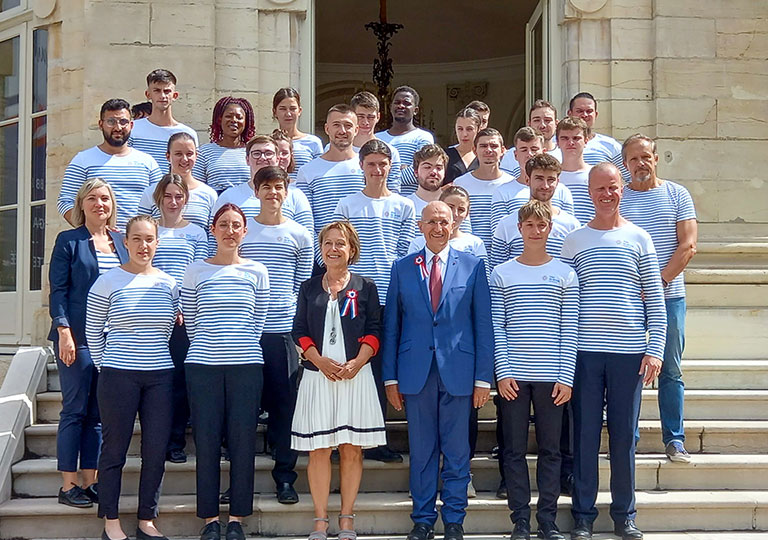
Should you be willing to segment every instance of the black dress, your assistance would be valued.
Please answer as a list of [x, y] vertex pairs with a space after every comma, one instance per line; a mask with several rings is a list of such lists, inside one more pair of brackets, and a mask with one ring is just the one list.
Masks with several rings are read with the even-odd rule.
[[457, 178], [462, 175], [475, 170], [479, 167], [479, 163], [477, 157], [470, 163], [469, 168], [465, 166], [464, 162], [458, 152], [456, 146], [451, 146], [445, 150], [449, 159], [443, 184], [446, 185], [452, 182]]

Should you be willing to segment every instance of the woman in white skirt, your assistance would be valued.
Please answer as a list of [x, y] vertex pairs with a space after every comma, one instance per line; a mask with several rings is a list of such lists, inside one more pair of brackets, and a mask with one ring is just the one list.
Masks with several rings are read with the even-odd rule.
[[328, 521], [327, 510], [331, 479], [331, 451], [338, 446], [340, 458], [341, 513], [339, 517], [339, 540], [356, 540], [353, 510], [361, 479], [363, 466], [362, 449], [386, 444], [385, 426], [369, 361], [378, 353], [381, 322], [381, 308], [376, 287], [372, 280], [349, 272], [348, 266], [358, 260], [360, 245], [355, 228], [349, 222], [335, 222], [326, 226], [319, 234], [319, 244], [326, 271], [304, 282], [300, 289], [293, 329], [294, 339], [303, 352], [305, 370], [300, 384], [292, 428], [292, 448], [298, 451], [309, 451], [308, 479], [315, 512], [314, 529], [308, 540], [327, 540]]

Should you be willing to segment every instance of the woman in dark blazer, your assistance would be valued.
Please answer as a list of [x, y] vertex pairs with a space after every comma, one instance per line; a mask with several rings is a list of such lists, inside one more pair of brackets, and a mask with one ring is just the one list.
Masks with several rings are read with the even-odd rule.
[[328, 519], [327, 510], [331, 476], [331, 451], [338, 446], [340, 457], [341, 508], [338, 538], [342, 540], [355, 539], [353, 510], [362, 475], [362, 449], [380, 446], [386, 442], [384, 422], [369, 360], [378, 353], [381, 327], [381, 308], [376, 287], [372, 280], [349, 272], [348, 266], [357, 260], [361, 248], [354, 226], [347, 222], [335, 222], [326, 226], [319, 234], [319, 244], [326, 271], [304, 282], [300, 289], [293, 329], [294, 340], [303, 351], [305, 370], [300, 384], [292, 428], [292, 446], [294, 450], [309, 451], [308, 479], [315, 510], [315, 524], [308, 540], [323, 540], [327, 538]]
[[[57, 446], [58, 469], [62, 474], [62, 486], [58, 495], [58, 503], [81, 508], [92, 506], [97, 500], [96, 472], [101, 442], [101, 429], [96, 395], [97, 371], [91, 359], [85, 336], [86, 302], [89, 290], [100, 274], [126, 261], [128, 257], [121, 234], [112, 231], [116, 221], [116, 206], [114, 194], [110, 185], [99, 177], [85, 182], [78, 191], [72, 213], [72, 222], [77, 228], [58, 233], [53, 250], [49, 270], [50, 290], [49, 307], [52, 324], [48, 339], [53, 341], [62, 392], [62, 408], [58, 427]], [[78, 456], [79, 460], [81, 478], [78, 478]]]

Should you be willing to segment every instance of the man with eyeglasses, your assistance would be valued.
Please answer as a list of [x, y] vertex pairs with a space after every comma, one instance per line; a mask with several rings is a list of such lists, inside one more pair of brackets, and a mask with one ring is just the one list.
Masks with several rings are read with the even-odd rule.
[[[228, 202], [240, 207], [247, 218], [256, 217], [260, 211], [260, 201], [256, 194], [253, 178], [258, 171], [266, 167], [278, 165], [277, 143], [270, 135], [256, 135], [246, 145], [246, 162], [249, 166], [251, 179], [246, 183], [230, 187], [220, 194], [210, 214], [214, 215], [218, 209]], [[302, 191], [291, 185], [288, 189], [282, 208], [283, 215], [305, 227], [308, 231], [313, 232], [313, 217], [309, 202]], [[211, 238], [209, 246], [215, 250], [215, 241]]]
[[122, 99], [110, 99], [101, 106], [99, 124], [103, 137], [103, 143], [78, 153], [66, 167], [57, 204], [58, 211], [72, 225], [71, 215], [79, 188], [88, 180], [95, 178], [102, 178], [112, 186], [117, 204], [117, 226], [123, 230], [127, 221], [137, 213], [141, 195], [149, 185], [157, 183], [162, 178], [162, 172], [156, 160], [149, 155], [127, 145], [133, 126], [129, 103]]
[[470, 449], [468, 436], [471, 407], [480, 408], [488, 401], [492, 377], [494, 340], [492, 327], [489, 289], [484, 262], [473, 255], [453, 249], [449, 244], [453, 226], [452, 210], [444, 201], [434, 201], [425, 206], [418, 226], [425, 238], [425, 248], [396, 261], [392, 268], [385, 309], [382, 351], [382, 367], [388, 401], [397, 410], [406, 409], [410, 451], [410, 488], [413, 500], [412, 520], [414, 525], [406, 540], [428, 540], [434, 538], [438, 481], [442, 479], [441, 499], [443, 503], [441, 511], [446, 540], [463, 540], [463, 525], [467, 504], [467, 487], [470, 480]]

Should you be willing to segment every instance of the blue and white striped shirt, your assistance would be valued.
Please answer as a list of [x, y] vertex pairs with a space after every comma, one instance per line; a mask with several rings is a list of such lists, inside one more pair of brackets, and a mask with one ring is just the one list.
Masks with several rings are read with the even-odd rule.
[[[503, 218], [494, 232], [490, 257], [490, 266], [493, 268], [522, 254], [524, 246], [523, 240], [518, 227], [518, 215], [511, 215]], [[556, 258], [560, 258], [563, 241], [568, 234], [581, 226], [574, 216], [563, 211], [552, 216], [552, 229], [548, 236], [546, 250], [549, 255]]]
[[120, 266], [119, 256], [114, 252], [106, 253], [96, 250], [97, 262], [99, 271], [99, 275], [103, 274], [115, 267]]
[[562, 171], [559, 177], [561, 185], [566, 186], [571, 192], [573, 199], [573, 214], [583, 226], [595, 216], [595, 211], [593, 203], [589, 194], [588, 181], [590, 168], [585, 171]]
[[311, 277], [313, 262], [313, 237], [307, 229], [290, 219], [279, 225], [263, 225], [249, 218], [247, 224], [248, 231], [240, 247], [240, 256], [263, 263], [268, 270], [270, 286], [269, 307], [263, 333], [285, 333], [291, 331], [297, 303], [298, 293], [301, 283]]
[[393, 261], [407, 254], [410, 243], [416, 234], [415, 212], [412, 201], [398, 194], [393, 194], [380, 198], [372, 198], [360, 192], [346, 197], [339, 201], [334, 214], [333, 220], [348, 220], [356, 229], [360, 242], [360, 256], [358, 262], [349, 266], [351, 271], [373, 280], [378, 290], [381, 303], [385, 304]]
[[400, 180], [401, 186], [400, 191], [403, 196], [407, 196], [415, 192], [418, 187], [418, 184], [413, 167], [413, 155], [424, 146], [428, 144], [434, 144], [434, 137], [432, 133], [420, 128], [418, 128], [400, 135], [392, 135], [387, 131], [382, 131], [375, 134], [377, 138], [394, 147], [398, 150], [401, 164], [401, 176]]
[[217, 192], [221, 192], [230, 187], [247, 182], [251, 179], [250, 169], [246, 161], [245, 147], [231, 148], [225, 147], [212, 142], [204, 144], [198, 148], [197, 159], [193, 168], [193, 176], [207, 184]]
[[[213, 216], [225, 203], [231, 203], [240, 207], [247, 218], [252, 218], [259, 214], [260, 208], [260, 200], [256, 197], [253, 186], [249, 183], [244, 183], [230, 188], [220, 194], [212, 211]], [[314, 224], [312, 210], [305, 194], [291, 183], [282, 207], [282, 212], [284, 216], [295, 221], [309, 230], [313, 230]]]
[[530, 382], [556, 382], [572, 387], [575, 371], [579, 312], [579, 283], [575, 270], [555, 259], [538, 266], [523, 265], [515, 259], [501, 264], [492, 271], [490, 285], [495, 351], [495, 372], [498, 380], [511, 377], [516, 380]]
[[172, 276], [177, 283], [182, 283], [186, 269], [193, 261], [205, 259], [208, 255], [208, 236], [205, 230], [197, 225], [191, 223], [183, 227], [176, 228], [158, 227], [158, 244], [152, 265]]
[[248, 260], [240, 264], [226, 265], [216, 265], [201, 261], [195, 261], [187, 268], [181, 291], [182, 310], [190, 342], [190, 346], [185, 363], [209, 365], [231, 365], [264, 364], [260, 341], [268, 310], [270, 294], [270, 285], [267, 269], [262, 263]]
[[506, 184], [517, 183], [510, 175], [502, 172], [500, 177], [494, 180], [481, 180], [475, 177], [473, 173], [469, 172], [455, 179], [453, 184], [464, 188], [468, 192], [470, 200], [470, 209], [472, 220], [472, 233], [482, 239], [488, 252], [491, 248], [493, 231], [491, 220], [493, 194]]
[[[530, 200], [530, 188], [516, 180], [514, 183], [510, 182], [500, 187], [493, 195], [491, 205], [491, 222], [492, 230], [495, 231], [501, 220], [508, 216], [514, 216], [516, 220], [519, 209]], [[551, 200], [552, 205], [557, 208], [570, 214], [573, 214], [574, 204], [570, 190], [559, 181]]]
[[314, 234], [319, 233], [323, 227], [333, 221], [334, 212], [339, 201], [345, 197], [361, 191], [365, 186], [364, 176], [357, 156], [340, 162], [329, 161], [321, 157], [316, 158], [299, 170], [296, 186], [302, 190], [309, 201], [314, 219]]
[[586, 163], [593, 166], [603, 162], [609, 162], [614, 164], [620, 171], [625, 182], [629, 182], [631, 178], [628, 171], [623, 164], [623, 159], [621, 154], [622, 148], [622, 144], [613, 138], [593, 131], [592, 137], [587, 143], [584, 149], [583, 158]]
[[[389, 149], [392, 155], [391, 162], [391, 168], [387, 178], [387, 187], [391, 192], [400, 193], [401, 189], [401, 168], [402, 166], [399, 151], [393, 146], [387, 143], [384, 143]], [[359, 154], [361, 147], [353, 146], [354, 151]], [[326, 144], [324, 150], [327, 152], [331, 145]]]
[[580, 287], [579, 350], [625, 354], [643, 353], [663, 359], [666, 333], [666, 311], [656, 252], [650, 235], [634, 224], [628, 223], [613, 230], [597, 230], [585, 225], [569, 234], [563, 244], [561, 259], [577, 271]]
[[168, 343], [179, 307], [179, 294], [176, 282], [172, 277], [161, 271], [147, 275], [130, 273], [117, 266], [100, 276], [91, 288], [87, 298], [86, 337], [93, 362], [99, 370], [105, 367], [128, 370], [150, 370], [173, 369]]
[[196, 148], [199, 144], [197, 134], [193, 129], [181, 123], [171, 126], [159, 126], [149, 121], [149, 118], [142, 118], [134, 121], [134, 125], [128, 141], [128, 145], [152, 156], [160, 166], [163, 172], [168, 172], [170, 169], [170, 164], [166, 158], [168, 141], [173, 134], [180, 132], [187, 132], [194, 140]]
[[[677, 222], [696, 219], [696, 214], [692, 198], [686, 188], [676, 183], [665, 180], [660, 186], [647, 191], [637, 191], [625, 186], [620, 208], [622, 216], [629, 220], [649, 233], [652, 239], [656, 250], [660, 268], [663, 269], [668, 263], [678, 246]], [[665, 298], [685, 297], [684, 274], [680, 273], [669, 284], [665, 291]]]
[[[513, 146], [508, 149], [502, 157], [500, 164], [500, 168], [515, 178], [519, 178], [521, 174], [521, 169], [517, 160], [514, 155], [515, 147]], [[557, 145], [553, 150], [544, 152], [556, 158], [561, 164], [563, 159], [562, 155], [562, 151]]]
[[292, 147], [294, 166], [294, 171], [289, 175], [293, 180], [297, 179], [298, 172], [300, 168], [313, 160], [323, 154], [323, 148], [321, 139], [313, 134], [308, 134], [301, 138], [292, 140]]
[[117, 226], [123, 231], [128, 220], [136, 214], [143, 191], [149, 186], [157, 183], [162, 177], [162, 173], [156, 161], [151, 156], [137, 150], [133, 149], [125, 156], [107, 154], [96, 146], [80, 152], [72, 159], [65, 171], [57, 203], [57, 209], [62, 215], [73, 209], [77, 192], [86, 181], [95, 178], [101, 178], [110, 184], [115, 194], [117, 205]]
[[[213, 213], [212, 211], [218, 197], [215, 191], [209, 186], [202, 184], [195, 188], [189, 190], [189, 199], [183, 210], [183, 218], [208, 232], [208, 230], [212, 221]], [[142, 214], [149, 215], [157, 219], [160, 219], [160, 212], [154, 201], [154, 192], [156, 185], [147, 187], [142, 195], [138, 210], [138, 214]]]

